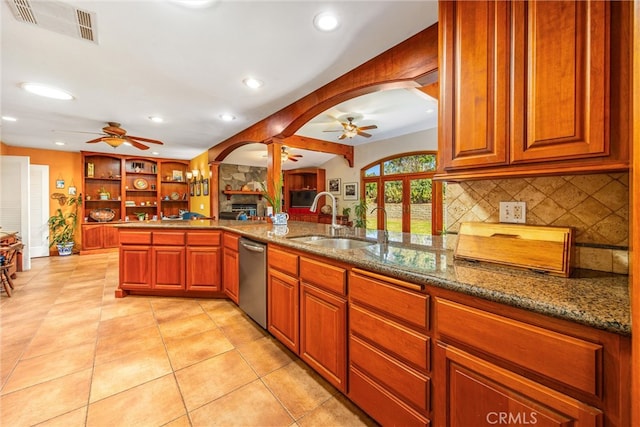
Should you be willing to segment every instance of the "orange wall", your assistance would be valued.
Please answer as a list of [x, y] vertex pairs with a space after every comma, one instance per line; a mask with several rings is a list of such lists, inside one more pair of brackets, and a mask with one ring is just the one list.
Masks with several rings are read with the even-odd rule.
[[[190, 211], [200, 213], [206, 216], [210, 216], [210, 199], [211, 185], [209, 185], [209, 195], [205, 196], [203, 194], [201, 185], [201, 195], [192, 197], [190, 199]], [[205, 178], [209, 179], [208, 154], [207, 150], [190, 161], [189, 169], [191, 170], [196, 169], [205, 174]], [[199, 208], [202, 204], [203, 208]]]
[[[50, 150], [46, 150], [26, 148], [11, 146], [1, 143], [0, 147], [2, 155], [20, 156], [28, 156], [30, 159], [30, 164], [49, 166], [49, 186], [48, 195], [58, 192], [68, 195], [69, 186], [75, 186], [78, 194], [82, 193], [82, 177], [81, 154], [79, 153]], [[50, 199], [49, 206], [50, 217], [61, 206], [57, 200]], [[64, 189], [56, 189], [56, 181], [59, 179], [64, 180]], [[80, 241], [80, 229], [76, 233], [76, 239]]]

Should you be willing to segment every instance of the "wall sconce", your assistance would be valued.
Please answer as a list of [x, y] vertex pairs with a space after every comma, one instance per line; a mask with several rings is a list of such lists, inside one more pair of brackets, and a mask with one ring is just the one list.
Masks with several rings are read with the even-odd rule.
[[193, 175], [191, 171], [187, 171], [186, 174], [187, 181], [188, 180], [190, 181], [192, 179]]
[[196, 183], [197, 181], [198, 183], [198, 177], [200, 173], [201, 172], [197, 169], [193, 169], [192, 172], [193, 177]]

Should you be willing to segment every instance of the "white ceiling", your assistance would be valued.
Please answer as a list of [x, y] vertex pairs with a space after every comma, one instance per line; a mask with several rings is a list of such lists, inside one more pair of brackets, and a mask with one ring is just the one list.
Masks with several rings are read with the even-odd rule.
[[[152, 150], [160, 157], [190, 159], [304, 96], [436, 22], [437, 1], [217, 1], [205, 8], [187, 8], [171, 0], [123, 1], [68, 1], [64, 3], [96, 14], [97, 44], [17, 21], [5, 0], [0, 6], [2, 30], [2, 59], [1, 115], [18, 118], [17, 122], [1, 121], [0, 138], [7, 145], [56, 150], [114, 152], [113, 148], [103, 143], [89, 145], [83, 142], [98, 136], [80, 132], [99, 132], [108, 120], [118, 122], [132, 135], [161, 140], [165, 143], [145, 151], [122, 145], [115, 150], [119, 153], [152, 156]], [[338, 142], [339, 133], [323, 131], [341, 128], [339, 121], [353, 115], [358, 126], [377, 125], [369, 139], [357, 137], [339, 142], [354, 145], [411, 133], [436, 126], [436, 102], [419, 91], [400, 89], [367, 95], [338, 105], [315, 118], [299, 130], [300, 135]], [[24, 82], [37, 82], [62, 88], [75, 95], [72, 101], [51, 100], [27, 93], [18, 86]], [[233, 152], [225, 161], [232, 163], [267, 166], [262, 144], [251, 144]], [[334, 11], [341, 21], [337, 30], [322, 34], [313, 27], [313, 16], [325, 11]], [[287, 162], [284, 168], [318, 166], [333, 156], [292, 148], [293, 153], [305, 155], [298, 163]], [[256, 90], [248, 89], [241, 81], [249, 76], [264, 80], [264, 86]], [[224, 123], [219, 116], [224, 113], [235, 114], [236, 120]], [[153, 123], [148, 118], [155, 115], [164, 117], [164, 123]], [[30, 0], [36, 11], [39, 0]], [[65, 142], [62, 147], [53, 144], [57, 141]]]

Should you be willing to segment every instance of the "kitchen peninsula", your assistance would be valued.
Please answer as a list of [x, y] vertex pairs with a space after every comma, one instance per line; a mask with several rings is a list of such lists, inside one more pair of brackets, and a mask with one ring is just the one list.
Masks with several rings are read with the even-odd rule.
[[[631, 327], [627, 276], [581, 271], [568, 279], [496, 266], [454, 260], [444, 237], [403, 234], [392, 235], [388, 246], [377, 242], [377, 230], [350, 236], [371, 243], [356, 249], [335, 249], [309, 244], [294, 237], [332, 235], [329, 225], [289, 221], [286, 235], [277, 234], [271, 224], [242, 221], [187, 220], [120, 224], [120, 297], [128, 293], [218, 297], [228, 297], [237, 302], [237, 254], [226, 239], [236, 243], [240, 236], [267, 243], [268, 331], [336, 387], [382, 424], [397, 422], [407, 425], [442, 424], [457, 411], [465, 414], [464, 423], [478, 425], [481, 415], [507, 404], [552, 420], [569, 419], [588, 421], [604, 420], [605, 425], [628, 425], [629, 353]], [[478, 411], [460, 410], [470, 400], [482, 402]]]

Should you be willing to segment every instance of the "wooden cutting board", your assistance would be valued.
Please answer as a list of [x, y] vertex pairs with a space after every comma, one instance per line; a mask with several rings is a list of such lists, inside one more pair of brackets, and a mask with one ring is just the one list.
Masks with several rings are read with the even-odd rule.
[[454, 255], [455, 259], [463, 259], [496, 263], [523, 268], [558, 276], [569, 277], [571, 273], [571, 258], [573, 250], [573, 229], [569, 227], [552, 227], [496, 223], [463, 223], [460, 228], [457, 245]]

